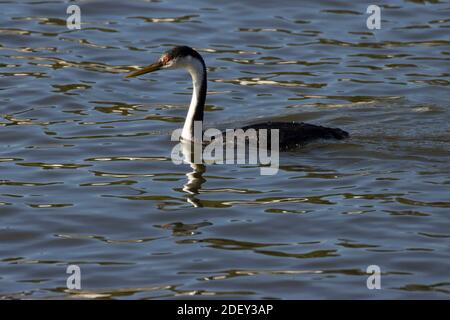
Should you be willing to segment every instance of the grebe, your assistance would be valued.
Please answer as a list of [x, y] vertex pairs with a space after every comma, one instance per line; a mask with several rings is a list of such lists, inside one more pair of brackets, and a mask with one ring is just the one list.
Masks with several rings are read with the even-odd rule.
[[[193, 93], [181, 136], [183, 140], [194, 141], [194, 121], [203, 121], [204, 115], [204, 108], [207, 91], [207, 74], [205, 62], [200, 54], [193, 49], [187, 46], [176, 46], [162, 55], [157, 62], [126, 75], [127, 78], [134, 77], [151, 72], [164, 69], [185, 69], [191, 74], [193, 85]], [[246, 130], [252, 128], [257, 130], [260, 129], [279, 129], [279, 145], [281, 150], [287, 150], [294, 147], [303, 145], [313, 140], [320, 139], [343, 139], [349, 136], [347, 132], [337, 128], [331, 128], [304, 123], [292, 122], [265, 122], [248, 125], [240, 129]]]

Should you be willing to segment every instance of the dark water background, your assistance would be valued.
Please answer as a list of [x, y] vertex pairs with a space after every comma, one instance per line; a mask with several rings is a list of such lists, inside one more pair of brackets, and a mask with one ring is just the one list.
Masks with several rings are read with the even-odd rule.
[[[254, 1], [239, 2], [215, 1], [0, 1], [0, 298], [117, 298], [126, 299], [193, 297], [206, 298], [450, 298], [450, 168], [449, 164], [450, 2], [440, 1]], [[203, 174], [193, 174], [202, 184], [193, 189], [188, 183], [190, 166], [172, 164], [170, 132], [182, 126], [191, 94], [190, 78], [181, 71], [161, 72], [129, 80], [122, 77], [135, 66], [148, 64], [173, 45], [186, 44], [199, 50], [207, 62], [209, 74], [206, 122], [211, 126], [261, 119], [306, 121], [346, 129], [353, 137], [343, 142], [318, 142], [299, 150], [282, 154], [280, 172], [274, 176], [261, 176], [258, 165], [210, 165]], [[71, 263], [82, 267], [82, 291], [66, 290], [66, 267]], [[71, 31], [66, 28], [66, 8], [70, 3], [81, 6], [83, 29]], [[381, 30], [367, 30], [365, 9], [372, 3], [382, 6]], [[382, 270], [381, 290], [366, 289], [366, 267], [377, 264]]]

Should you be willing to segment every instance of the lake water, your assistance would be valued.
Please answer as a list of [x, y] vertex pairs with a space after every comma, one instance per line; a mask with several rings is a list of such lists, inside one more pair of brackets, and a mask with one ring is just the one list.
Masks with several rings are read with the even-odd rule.
[[[124, 299], [183, 298], [296, 299], [323, 298], [373, 299], [386, 298], [449, 298], [450, 288], [450, 95], [450, 2], [434, 0], [388, 1], [381, 8], [381, 30], [369, 30], [366, 25], [368, 2], [360, 1], [206, 1], [0, 1], [0, 298], [113, 298]], [[280, 170], [275, 176], [261, 176], [258, 165], [207, 165], [204, 172], [192, 172], [191, 166], [172, 164], [170, 132], [182, 126], [192, 90], [189, 76], [182, 71], [158, 72], [132, 79], [124, 79], [125, 73], [154, 61], [163, 51], [180, 44], [192, 46], [203, 55], [209, 70], [206, 126], [233, 126], [255, 120], [301, 121], [342, 128], [352, 135], [345, 141], [320, 141], [280, 155]], [[81, 7], [82, 30], [66, 29], [67, 5], [76, 3]], [[66, 286], [68, 264], [81, 267], [81, 290], [69, 290]], [[381, 290], [369, 290], [366, 285], [370, 264], [381, 268]]]

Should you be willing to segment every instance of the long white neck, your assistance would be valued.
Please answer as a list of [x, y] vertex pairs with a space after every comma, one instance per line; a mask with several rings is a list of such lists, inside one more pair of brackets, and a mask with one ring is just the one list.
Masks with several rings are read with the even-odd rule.
[[207, 85], [207, 77], [206, 70], [205, 66], [203, 62], [195, 58], [188, 56], [182, 64], [182, 67], [186, 69], [190, 74], [192, 78], [193, 90], [191, 101], [182, 132], [181, 136], [183, 140], [194, 141], [194, 121], [203, 121], [204, 106], [206, 97]]

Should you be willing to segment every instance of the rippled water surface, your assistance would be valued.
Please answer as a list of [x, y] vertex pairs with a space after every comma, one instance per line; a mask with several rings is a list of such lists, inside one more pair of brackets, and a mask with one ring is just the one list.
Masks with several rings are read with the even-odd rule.
[[[126, 299], [194, 297], [205, 298], [450, 298], [450, 170], [449, 166], [450, 2], [434, 0], [387, 1], [380, 3], [382, 18], [380, 30], [367, 30], [367, 1], [195, 1], [0, 1], [0, 298], [115, 298]], [[170, 133], [183, 124], [191, 92], [191, 81], [183, 71], [161, 72], [126, 80], [123, 76], [137, 66], [149, 64], [168, 48], [179, 43], [193, 46], [204, 56], [209, 72], [206, 122], [208, 126], [229, 125], [257, 119], [305, 121], [349, 130], [351, 138], [344, 141], [321, 141], [281, 155], [280, 171], [275, 176], [261, 176], [258, 165], [207, 165], [205, 172], [172, 163]], [[82, 291], [66, 289], [66, 266], [78, 264], [82, 271]], [[79, 4], [82, 14], [82, 30], [66, 29], [67, 5]], [[370, 265], [380, 266], [382, 290], [368, 290], [366, 269]]]

